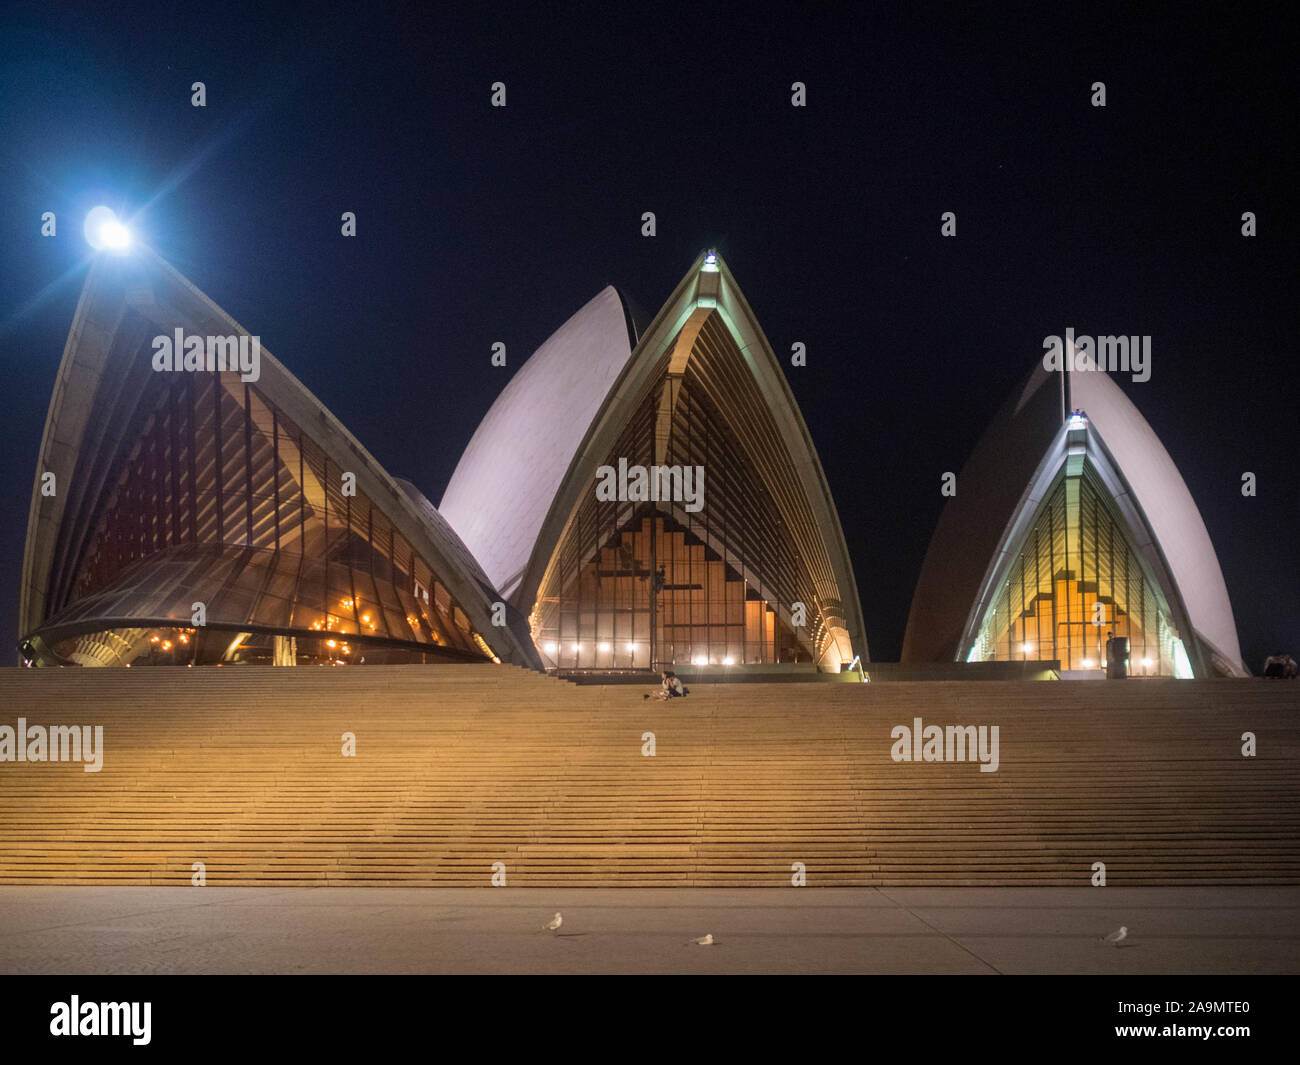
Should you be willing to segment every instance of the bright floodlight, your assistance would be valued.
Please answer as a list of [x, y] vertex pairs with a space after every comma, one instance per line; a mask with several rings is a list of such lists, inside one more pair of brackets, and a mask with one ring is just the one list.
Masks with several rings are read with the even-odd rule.
[[94, 250], [106, 250], [122, 252], [130, 248], [131, 234], [127, 227], [120, 222], [114, 212], [108, 206], [97, 206], [91, 210], [87, 216], [84, 229], [85, 237]]

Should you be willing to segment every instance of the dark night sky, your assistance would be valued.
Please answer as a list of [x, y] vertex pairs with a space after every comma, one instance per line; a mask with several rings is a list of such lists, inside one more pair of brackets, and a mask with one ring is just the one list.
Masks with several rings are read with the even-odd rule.
[[[896, 660], [920, 563], [940, 510], [940, 473], [960, 467], [1009, 389], [1041, 355], [1043, 336], [1061, 332], [1151, 334], [1154, 372], [1145, 385], [1121, 381], [1181, 469], [1219, 554], [1250, 668], [1278, 646], [1300, 653], [1295, 317], [1296, 41], [1264, 15], [1228, 9], [1149, 22], [1087, 14], [881, 14], [870, 5], [714, 8], [635, 4], [635, 11], [472, 4], [461, 14], [366, 5], [325, 16], [318, 5], [143, 5], [44, 5], [9, 5], [0, 18], [2, 481], [0, 544], [0, 646], [14, 646], [19, 576], [34, 467], [52, 384], [88, 262], [80, 222], [96, 202], [125, 208], [147, 241], [264, 343], [392, 471], [437, 500], [481, 416], [529, 352], [608, 281], [653, 314], [704, 246], [721, 250], [780, 357], [827, 471], [855, 565], [872, 658]], [[488, 365], [493, 341], [507, 342], [510, 367]], [[940, 214], [957, 212], [958, 238], [940, 238]], [[358, 213], [358, 237], [339, 236], [342, 211]], [[807, 344], [808, 367], [787, 366], [794, 340]], [[40, 214], [58, 213], [58, 237], [40, 237]], [[207, 109], [190, 107], [190, 84], [207, 83]], [[657, 213], [658, 237], [640, 237], [641, 212]], [[489, 86], [506, 82], [508, 107], [489, 107]], [[789, 106], [794, 80], [807, 82], [808, 107]], [[1089, 106], [1091, 83], [1106, 82], [1108, 107]], [[1240, 236], [1244, 210], [1257, 213], [1259, 237]], [[1258, 475], [1258, 498], [1239, 494], [1245, 470]]]

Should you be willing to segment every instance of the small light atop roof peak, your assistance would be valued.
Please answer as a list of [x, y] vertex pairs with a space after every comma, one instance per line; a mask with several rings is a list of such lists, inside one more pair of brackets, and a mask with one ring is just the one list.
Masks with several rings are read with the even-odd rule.
[[87, 216], [84, 228], [85, 237], [95, 251], [107, 250], [123, 254], [130, 249], [132, 237], [129, 229], [123, 225], [111, 209], [101, 205], [92, 209]]
[[710, 250], [705, 256], [702, 270], [705, 272], [718, 272], [718, 257], [715, 251]]

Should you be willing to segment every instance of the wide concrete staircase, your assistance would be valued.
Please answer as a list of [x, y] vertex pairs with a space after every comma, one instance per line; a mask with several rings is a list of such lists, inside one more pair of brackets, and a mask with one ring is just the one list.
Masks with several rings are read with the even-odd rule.
[[[646, 701], [637, 686], [580, 687], [509, 666], [0, 671], [0, 726], [104, 725], [103, 768], [95, 774], [74, 763], [0, 761], [0, 884], [190, 884], [200, 862], [208, 885], [489, 885], [500, 862], [508, 885], [661, 885], [773, 886], [789, 884], [801, 862], [809, 885], [1088, 885], [1101, 861], [1109, 884], [1300, 884], [1300, 684], [1260, 681], [1079, 683], [699, 684], [686, 701]], [[891, 730], [918, 717], [927, 725], [998, 725], [1000, 768], [986, 774], [973, 762], [894, 762]], [[1256, 735], [1257, 755], [1242, 757], [1244, 732]], [[345, 733], [355, 734], [355, 756], [344, 757]], [[642, 752], [654, 732], [654, 757]]]

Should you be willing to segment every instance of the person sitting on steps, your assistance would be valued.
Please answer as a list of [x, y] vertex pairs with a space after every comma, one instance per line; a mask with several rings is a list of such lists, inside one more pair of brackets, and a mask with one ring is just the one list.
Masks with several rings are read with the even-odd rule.
[[655, 697], [663, 700], [674, 698], [684, 697], [689, 694], [689, 689], [684, 686], [680, 678], [672, 670], [667, 670], [662, 673], [662, 685], [661, 690], [655, 693]]

